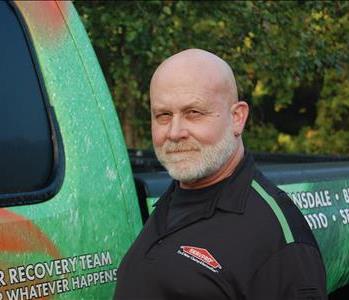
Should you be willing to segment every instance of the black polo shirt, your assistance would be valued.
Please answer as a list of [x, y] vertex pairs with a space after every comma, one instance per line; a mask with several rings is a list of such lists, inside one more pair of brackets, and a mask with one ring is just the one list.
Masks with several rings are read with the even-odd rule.
[[288, 196], [265, 178], [255, 167], [252, 157], [248, 153], [231, 176], [218, 184], [215, 194], [198, 206], [183, 218], [176, 219], [172, 226], [167, 226], [171, 197], [175, 187], [174, 182], [157, 203], [157, 207], [132, 246], [121, 262], [118, 272], [116, 299], [123, 300], [173, 300], [184, 299], [188, 300], [253, 299], [283, 300], [294, 299], [327, 299], [325, 284], [325, 271], [316, 242], [304, 218]]

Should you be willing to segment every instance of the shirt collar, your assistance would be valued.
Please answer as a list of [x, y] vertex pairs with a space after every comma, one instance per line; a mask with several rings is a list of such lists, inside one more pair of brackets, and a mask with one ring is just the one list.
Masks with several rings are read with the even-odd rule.
[[247, 197], [250, 190], [250, 186], [255, 172], [255, 167], [254, 160], [251, 154], [246, 151], [244, 157], [240, 162], [236, 168], [233, 173], [228, 179], [225, 184], [222, 188], [221, 193], [217, 202], [216, 207], [225, 211], [242, 214], [245, 210], [246, 202]]
[[249, 153], [245, 152], [245, 156], [234, 171], [232, 175], [224, 180], [224, 183], [217, 195], [207, 202], [203, 203], [202, 208], [192, 214], [193, 215], [184, 222], [171, 231], [167, 232], [166, 225], [167, 215], [169, 207], [170, 197], [175, 188], [175, 181], [173, 181], [165, 193], [156, 204], [157, 207], [154, 213], [155, 224], [159, 236], [163, 236], [190, 224], [202, 218], [210, 218], [214, 213], [217, 208], [228, 212], [240, 214], [244, 213], [247, 197], [250, 190], [250, 186], [255, 170], [254, 162], [252, 157]]
[[[249, 192], [249, 188], [251, 184], [255, 171], [255, 165], [254, 160], [251, 154], [247, 151], [245, 151], [245, 155], [236, 168], [231, 176], [224, 180], [225, 182], [222, 187], [221, 192], [218, 198], [215, 206], [220, 209], [230, 212], [237, 213], [243, 213], [245, 209], [246, 201]], [[168, 189], [162, 197], [153, 206], [158, 206], [162, 202], [168, 202], [164, 200], [168, 199], [171, 194], [174, 190], [176, 185], [176, 181], [172, 181], [172, 182]]]

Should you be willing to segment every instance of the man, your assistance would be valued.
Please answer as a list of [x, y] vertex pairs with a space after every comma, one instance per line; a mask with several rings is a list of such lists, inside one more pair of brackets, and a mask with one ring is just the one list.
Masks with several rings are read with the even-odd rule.
[[255, 167], [252, 157], [245, 152], [241, 136], [248, 114], [248, 104], [238, 100], [237, 90], [232, 70], [223, 60], [211, 53], [197, 49], [189, 49], [172, 56], [161, 64], [152, 77], [150, 89], [153, 145], [158, 158], [174, 180], [167, 192], [161, 197], [154, 212], [145, 225], [143, 230], [122, 261], [118, 273], [118, 285], [115, 298], [121, 300], [196, 299], [200, 300], [241, 299], [263, 299], [274, 300], [297, 299], [327, 299], [325, 284], [325, 271], [316, 242], [302, 215], [284, 193], [264, 178]]

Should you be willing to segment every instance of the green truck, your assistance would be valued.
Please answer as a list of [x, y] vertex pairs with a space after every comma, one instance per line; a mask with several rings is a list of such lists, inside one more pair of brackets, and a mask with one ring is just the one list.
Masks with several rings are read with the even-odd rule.
[[[65, 1], [0, 1], [0, 219], [0, 299], [112, 299], [117, 280], [117, 268], [124, 254], [142, 227], [152, 209], [152, 205], [171, 182], [168, 174], [157, 165], [156, 161], [139, 151], [127, 152], [120, 126], [106, 83], [88, 37], [72, 3]], [[328, 292], [333, 292], [349, 283], [349, 162], [345, 160], [323, 158], [311, 159], [298, 157], [296, 162], [287, 157], [266, 156], [256, 158], [263, 172], [272, 180], [287, 192], [305, 216], [319, 243], [328, 273]], [[343, 299], [338, 292], [331, 295], [332, 299]]]

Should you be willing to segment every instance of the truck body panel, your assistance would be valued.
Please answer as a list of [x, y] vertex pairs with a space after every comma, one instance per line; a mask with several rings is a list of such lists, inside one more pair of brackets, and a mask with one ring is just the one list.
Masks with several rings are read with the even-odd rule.
[[20, 205], [0, 209], [1, 224], [0, 229], [1, 242], [0, 267], [3, 277], [0, 293], [6, 299], [18, 295], [24, 295], [24, 299], [31, 299], [30, 292], [34, 296], [44, 292], [44, 282], [56, 283], [55, 289], [48, 292], [47, 298], [72, 299], [111, 299], [115, 288], [116, 270], [121, 258], [141, 228], [141, 221], [132, 174], [123, 138], [108, 90], [91, 45], [75, 10], [71, 2], [41, 1], [17, 1], [12, 8], [21, 21], [36, 64], [36, 71], [40, 72], [42, 88], [47, 97], [48, 104], [55, 116], [64, 149], [64, 176], [60, 189], [49, 199], [35, 199], [35, 191], [31, 193], [31, 198], [26, 201], [26, 192], [22, 193], [24, 199]]

